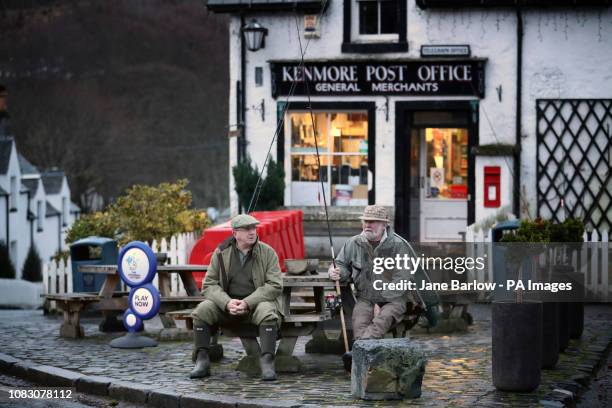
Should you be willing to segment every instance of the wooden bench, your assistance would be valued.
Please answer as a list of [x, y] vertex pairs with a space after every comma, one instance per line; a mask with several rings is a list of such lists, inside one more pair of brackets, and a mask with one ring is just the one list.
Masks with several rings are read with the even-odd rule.
[[[298, 337], [310, 335], [316, 327], [317, 323], [331, 319], [329, 310], [321, 313], [315, 312], [287, 316], [282, 322], [279, 335], [280, 341], [276, 353], [276, 368], [278, 372], [299, 372], [302, 363], [293, 354]], [[210, 359], [217, 362], [223, 355], [223, 348], [218, 342], [218, 335], [221, 334], [228, 337], [239, 337], [247, 355], [240, 360], [237, 369], [252, 374], [256, 374], [259, 367], [259, 358], [261, 351], [257, 338], [259, 335], [257, 326], [248, 324], [232, 327], [219, 327], [211, 341]], [[192, 308], [178, 311], [169, 312], [166, 314], [176, 320], [184, 320], [187, 328], [193, 330]], [[298, 305], [303, 309], [305, 305]]]
[[[184, 296], [182, 297], [162, 297], [160, 309], [158, 315], [162, 323], [164, 329], [176, 327], [175, 320], [185, 320], [187, 319], [179, 319], [175, 318], [177, 311], [179, 317], [186, 310], [190, 310], [196, 307], [200, 302], [204, 301], [204, 297], [200, 296]], [[186, 327], [192, 331], [192, 323], [188, 322], [190, 326]]]
[[76, 338], [84, 337], [84, 331], [80, 323], [80, 313], [85, 307], [92, 303], [98, 302], [100, 298], [97, 294], [79, 293], [69, 293], [65, 294], [55, 294], [45, 295], [46, 299], [50, 301], [55, 301], [57, 305], [63, 312], [63, 321], [60, 327], [60, 337]]

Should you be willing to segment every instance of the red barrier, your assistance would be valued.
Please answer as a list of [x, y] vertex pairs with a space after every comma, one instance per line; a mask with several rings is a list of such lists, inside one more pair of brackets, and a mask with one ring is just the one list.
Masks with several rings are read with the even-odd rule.
[[[279, 263], [282, 271], [285, 271], [284, 259], [304, 259], [303, 214], [301, 210], [282, 210], [280, 211], [260, 211], [252, 212], [251, 215], [258, 219], [260, 223], [257, 228], [259, 239], [273, 247], [279, 258]], [[220, 243], [230, 236], [232, 232], [230, 221], [205, 229], [202, 237], [196, 242], [189, 257], [189, 264], [200, 264], [209, 265], [213, 252]], [[199, 288], [206, 273], [197, 273], [193, 274]]]

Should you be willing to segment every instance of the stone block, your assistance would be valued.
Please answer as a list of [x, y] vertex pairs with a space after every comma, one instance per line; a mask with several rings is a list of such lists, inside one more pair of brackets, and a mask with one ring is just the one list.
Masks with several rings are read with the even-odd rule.
[[351, 387], [352, 395], [358, 398], [366, 400], [382, 400], [416, 398], [421, 396], [421, 386], [427, 360], [425, 353], [408, 339], [404, 338], [397, 339], [359, 340], [354, 343], [353, 350], [353, 358], [351, 376]]
[[83, 376], [78, 379], [76, 384], [76, 388], [78, 392], [82, 392], [95, 395], [107, 396], [110, 383], [114, 381], [112, 378], [100, 376]]
[[296, 401], [277, 400], [255, 399], [237, 399], [237, 408], [302, 408], [305, 406], [300, 403]]
[[202, 392], [193, 394], [183, 395], [180, 398], [180, 408], [200, 408], [204, 407], [211, 408], [235, 408], [237, 405], [237, 400], [233, 398], [220, 395], [214, 395]]
[[28, 379], [38, 383], [51, 386], [68, 387], [75, 387], [77, 380], [84, 375], [77, 372], [56, 367], [44, 365], [35, 365], [28, 368]]
[[144, 404], [147, 402], [148, 394], [157, 389], [152, 386], [125, 381], [114, 381], [109, 385], [108, 394], [111, 398], [115, 398], [120, 400]]
[[147, 402], [147, 406], [163, 408], [179, 408], [180, 395], [175, 392], [171, 390], [156, 390], [149, 393]]
[[21, 361], [21, 360], [12, 357], [12, 356], [2, 353], [0, 353], [0, 371], [2, 371], [7, 372], [11, 366]]
[[10, 375], [24, 379], [29, 379], [29, 372], [30, 368], [38, 365], [29, 360], [22, 360], [8, 366], [8, 369], [4, 371]]

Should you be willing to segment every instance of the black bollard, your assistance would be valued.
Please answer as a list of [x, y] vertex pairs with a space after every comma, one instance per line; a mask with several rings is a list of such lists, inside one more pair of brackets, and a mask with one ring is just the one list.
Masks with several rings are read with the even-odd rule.
[[569, 321], [568, 312], [569, 306], [568, 302], [557, 302], [558, 308], [559, 346], [559, 352], [564, 352], [569, 344]]
[[584, 326], [584, 303], [580, 302], [573, 302], [568, 305], [569, 339], [579, 339], [582, 334]]
[[543, 312], [542, 303], [538, 301], [526, 301], [522, 303], [516, 303], [509, 301], [495, 301], [492, 305], [492, 364], [493, 384], [497, 389], [505, 391], [528, 392], [537, 388], [540, 382], [542, 355], [542, 326]]
[[542, 368], [549, 369], [554, 368], [557, 363], [559, 355], [559, 338], [558, 317], [557, 302], [543, 302], [542, 347]]

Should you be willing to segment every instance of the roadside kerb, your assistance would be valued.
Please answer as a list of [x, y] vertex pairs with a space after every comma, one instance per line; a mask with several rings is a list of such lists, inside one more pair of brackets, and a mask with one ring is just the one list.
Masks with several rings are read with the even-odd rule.
[[73, 371], [51, 366], [36, 364], [29, 361], [20, 360], [0, 352], [0, 369], [8, 374], [41, 384], [75, 388], [79, 392], [102, 396], [106, 396], [120, 400], [130, 402], [146, 404], [156, 407], [205, 408], [250, 408], [254, 407], [267, 408], [305, 408], [309, 405], [291, 401], [278, 401], [242, 399], [204, 393], [178, 394], [171, 390], [160, 390], [154, 386], [124, 381], [101, 376], [89, 376]]

